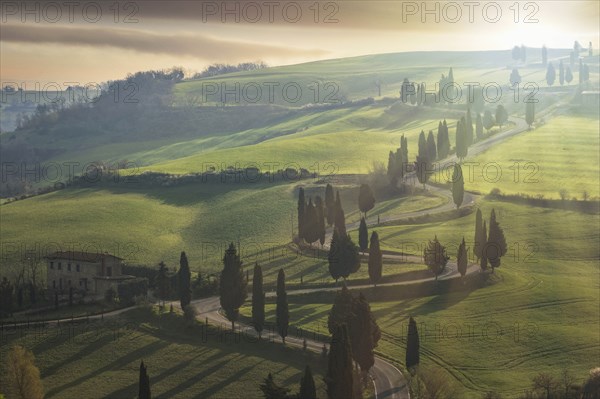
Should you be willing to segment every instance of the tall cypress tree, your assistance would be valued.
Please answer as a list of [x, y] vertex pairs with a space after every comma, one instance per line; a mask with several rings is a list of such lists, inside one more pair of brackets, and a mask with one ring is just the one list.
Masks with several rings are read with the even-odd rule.
[[284, 269], [280, 269], [278, 275], [277, 281], [277, 285], [276, 314], [276, 321], [278, 332], [281, 337], [284, 344], [285, 344], [285, 339], [288, 333], [289, 321], [289, 313], [286, 289], [285, 286], [285, 274], [283, 270]]
[[440, 120], [438, 124], [437, 135], [437, 142], [436, 140], [437, 146], [437, 154], [439, 159], [444, 159], [447, 154], [445, 156], [444, 151], [444, 147], [443, 149], [444, 144], [443, 139], [444, 141], [444, 128], [441, 121]]
[[403, 134], [401, 137], [401, 147], [400, 147], [402, 155], [402, 160], [403, 158], [404, 162], [408, 162], [408, 148], [407, 139]]
[[220, 303], [228, 320], [232, 322], [232, 329], [234, 329], [234, 324], [237, 320], [239, 316], [239, 309], [243, 304], [247, 297], [247, 283], [243, 271], [242, 263], [233, 243], [230, 243], [229, 247], [225, 252], [223, 260], [224, 267], [220, 276]]
[[149, 377], [147, 373], [147, 369], [142, 360], [140, 364], [139, 375], [139, 380], [138, 399], [151, 399], [151, 395]]
[[354, 360], [358, 363], [362, 371], [366, 374], [374, 364], [375, 359], [374, 354], [374, 350], [381, 336], [381, 332], [371, 311], [370, 306], [364, 295], [360, 293], [358, 298], [353, 301], [353, 306], [352, 317], [350, 323], [350, 337], [353, 356]]
[[545, 67], [547, 64], [547, 49], [545, 45], [542, 48], [542, 62]]
[[334, 193], [332, 185], [328, 183], [326, 187], [325, 194], [325, 199], [326, 215], [327, 225], [332, 226], [334, 222], [335, 218], [335, 202]]
[[353, 314], [353, 298], [345, 283], [342, 284], [342, 289], [336, 293], [333, 304], [328, 316], [328, 330], [330, 334], [334, 334], [337, 327], [344, 324], [348, 325]]
[[431, 163], [427, 155], [422, 156], [417, 156], [416, 165], [416, 172], [419, 183], [425, 185], [430, 177], [431, 167]]
[[419, 365], [420, 359], [420, 345], [418, 331], [416, 321], [410, 316], [408, 327], [406, 350], [406, 355], [405, 364], [407, 369], [414, 375], [416, 371], [416, 367]]
[[527, 101], [526, 104], [526, 122], [528, 125], [530, 129], [535, 120], [535, 103], [531, 101]]
[[323, 245], [325, 241], [326, 230], [325, 225], [325, 211], [322, 198], [320, 196], [316, 196], [315, 201], [315, 207], [317, 222], [316, 226], [318, 234], [318, 239], [321, 245]]
[[456, 154], [458, 158], [462, 161], [467, 155], [467, 151], [468, 147], [467, 148], [466, 126], [465, 128], [466, 123], [463, 116], [459, 122], [457, 122], [456, 141]]
[[446, 120], [444, 119], [442, 124], [443, 128], [443, 150], [444, 158], [448, 156], [450, 152], [449, 130]]
[[336, 191], [336, 200], [335, 204], [336, 208], [335, 223], [335, 229], [337, 230], [341, 237], [345, 236], [347, 234], [346, 229], [345, 221], [345, 217], [340, 198], [339, 191]]
[[300, 383], [300, 390], [298, 395], [298, 399], [317, 399], [316, 388], [313, 376], [309, 366], [308, 365], [305, 367], [305, 371], [302, 377]]
[[362, 252], [365, 252], [368, 248], [368, 244], [369, 242], [367, 225], [364, 217], [362, 217], [360, 222], [359, 229], [359, 247]]
[[552, 86], [554, 84], [556, 76], [556, 73], [552, 63], [549, 63], [548, 66], [546, 74], [546, 81], [548, 85], [548, 86]]
[[332, 335], [328, 360], [328, 368], [327, 373], [324, 379], [327, 387], [327, 394], [329, 399], [355, 399], [354, 388], [354, 381], [352, 355], [352, 351], [347, 326], [345, 325], [338, 325]]
[[426, 137], [424, 131], [421, 131], [419, 136], [418, 143], [418, 156], [423, 157], [428, 157], [429, 154]]
[[314, 204], [313, 206], [312, 198], [309, 197], [309, 201], [305, 208], [304, 215], [303, 237], [307, 243], [312, 243], [320, 239], [320, 233], [318, 223], [317, 213]]
[[254, 266], [252, 288], [252, 319], [253, 325], [258, 334], [260, 339], [262, 331], [264, 327], [265, 315], [265, 294], [263, 288], [263, 281], [262, 268], [257, 262]]
[[466, 246], [466, 244], [463, 236], [463, 238], [461, 243], [459, 246], [457, 254], [457, 269], [463, 278], [466, 274], [468, 262]]
[[559, 82], [561, 86], [564, 85], [565, 79], [565, 71], [564, 66], [562, 60], [560, 60], [559, 65]]
[[186, 253], [182, 251], [180, 257], [180, 267], [178, 272], [180, 304], [182, 309], [189, 305], [191, 301], [191, 296], [192, 292], [191, 287], [191, 274]]
[[458, 210], [462, 204], [464, 197], [464, 180], [462, 170], [459, 164], [455, 164], [452, 179], [452, 184], [451, 189], [454, 203]]
[[481, 245], [482, 245], [480, 261], [480, 269], [482, 270], [486, 270], [487, 268], [488, 263], [487, 254], [488, 250], [487, 239], [487, 228], [486, 223], [487, 222], [483, 221], [481, 233]]
[[342, 267], [340, 261], [340, 236], [337, 230], [334, 230], [330, 244], [330, 248], [328, 253], [328, 257], [329, 271], [333, 279], [337, 281], [341, 276], [342, 272], [341, 269]]
[[304, 188], [300, 187], [299, 192], [297, 209], [298, 217], [298, 235], [300, 243], [304, 237], [305, 231], [304, 233], [305, 223], [305, 212], [306, 204], [305, 197]]
[[374, 230], [371, 235], [370, 242], [369, 252], [368, 267], [368, 271], [370, 280], [375, 287], [380, 280], [382, 276], [382, 255], [379, 242], [378, 233]]
[[485, 243], [482, 242], [483, 238], [483, 223], [482, 212], [478, 207], [476, 214], [475, 226], [474, 243], [474, 255], [479, 259], [481, 258], [482, 250]]
[[388, 163], [387, 174], [389, 182], [391, 187], [394, 188], [397, 186], [398, 180], [397, 174], [396, 155], [393, 151], [389, 151]]
[[437, 159], [437, 155], [435, 139], [433, 133], [434, 132], [430, 130], [427, 139], [427, 151], [428, 157], [431, 162], [435, 161]]
[[468, 107], [467, 110], [465, 122], [466, 122], [466, 144], [467, 146], [471, 146], [473, 144], [474, 140], [474, 132], [472, 118], [470, 107]]
[[492, 268], [492, 274], [495, 268], [500, 267], [501, 261], [501, 257], [505, 255], [507, 251], [507, 245], [503, 230], [500, 226], [496, 219], [495, 209], [492, 209], [490, 217], [489, 228], [487, 257]]

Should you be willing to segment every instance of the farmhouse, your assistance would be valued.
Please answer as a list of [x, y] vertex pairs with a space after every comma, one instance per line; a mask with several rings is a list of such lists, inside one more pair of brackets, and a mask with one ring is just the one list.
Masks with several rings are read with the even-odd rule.
[[122, 259], [116, 256], [106, 253], [97, 253], [70, 251], [59, 251], [46, 256], [47, 264], [47, 284], [49, 289], [56, 290], [60, 292], [68, 290], [72, 287], [73, 289], [92, 293], [102, 295], [110, 288], [117, 289], [118, 284], [126, 280], [132, 279], [135, 277], [122, 274]]

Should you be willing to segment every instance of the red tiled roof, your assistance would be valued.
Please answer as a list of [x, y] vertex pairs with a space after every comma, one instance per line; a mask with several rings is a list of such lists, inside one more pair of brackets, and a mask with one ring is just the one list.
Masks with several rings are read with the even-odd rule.
[[73, 261], [94, 262], [100, 262], [104, 258], [112, 258], [120, 260], [124, 260], [123, 259], [108, 253], [96, 253], [73, 251], [58, 251], [53, 253], [46, 256], [47, 259], [64, 259]]

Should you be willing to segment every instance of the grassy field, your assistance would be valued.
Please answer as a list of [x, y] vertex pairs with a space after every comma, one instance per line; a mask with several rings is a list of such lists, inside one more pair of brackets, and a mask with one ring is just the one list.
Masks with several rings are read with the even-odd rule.
[[[324, 365], [317, 354], [305, 353], [301, 350], [263, 341], [259, 343], [248, 337], [219, 336], [217, 329], [211, 329], [208, 334], [200, 325], [186, 327], [180, 316], [153, 313], [145, 309], [136, 309], [114, 319], [58, 329], [50, 328], [33, 330], [25, 334], [4, 329], [0, 352], [4, 357], [11, 345], [20, 344], [33, 351], [42, 377], [46, 398], [70, 398], [74, 397], [99, 398], [134, 398], [137, 394], [140, 359], [147, 365], [153, 398], [226, 398], [241, 397], [256, 398], [263, 396], [258, 386], [270, 371], [278, 383], [297, 391], [305, 365], [310, 364], [320, 396], [324, 395], [323, 372]], [[6, 373], [1, 373], [0, 385], [4, 386]]]
[[[300, 185], [306, 188], [307, 196], [324, 195], [324, 185], [312, 179], [297, 182], [244, 184], [230, 182], [144, 189], [127, 182], [104, 188], [68, 189], [2, 205], [2, 233], [6, 250], [2, 262], [2, 274], [8, 274], [12, 268], [20, 267], [19, 255], [28, 250], [34, 250], [42, 256], [59, 249], [109, 252], [121, 257], [129, 264], [142, 264], [154, 267], [163, 259], [170, 268], [178, 267], [179, 253], [185, 249], [193, 271], [214, 272], [222, 268], [221, 258], [229, 242], [240, 243], [242, 257], [246, 264], [252, 264], [259, 252], [278, 253], [277, 249], [291, 241], [292, 230], [297, 228], [297, 192]], [[431, 207], [444, 201], [441, 197], [420, 195], [398, 198], [378, 194], [378, 203], [369, 215], [370, 222], [376, 222], [377, 215], [401, 214]], [[358, 187], [351, 185], [333, 185], [340, 190], [342, 202], [348, 216], [348, 222], [358, 221]], [[308, 279], [320, 279], [319, 274]], [[261, 263], [269, 259], [259, 258]]]
[[[582, 380], [589, 369], [596, 366], [600, 353], [598, 317], [599, 287], [597, 266], [600, 253], [598, 246], [599, 234], [596, 228], [600, 217], [570, 212], [538, 208], [501, 202], [482, 202], [481, 207], [486, 220], [492, 207], [496, 209], [498, 219], [506, 234], [509, 250], [490, 285], [471, 292], [462, 292], [414, 299], [371, 301], [371, 306], [383, 331], [383, 337], [377, 351], [402, 367], [404, 361], [407, 321], [409, 314], [416, 318], [420, 327], [422, 364], [426, 366], [440, 365], [460, 387], [463, 397], [478, 398], [485, 391], [496, 390], [509, 397], [513, 397], [530, 386], [532, 377], [543, 370], [558, 375], [562, 368], [567, 368]], [[378, 228], [383, 248], [419, 253], [423, 245], [435, 235], [449, 248], [449, 255], [455, 260], [457, 244], [464, 234], [467, 242], [472, 241], [475, 214], [453, 221], [421, 225]], [[327, 334], [326, 321], [332, 299], [326, 303], [307, 304], [304, 299], [294, 304], [294, 297], [290, 297], [291, 319], [296, 326]], [[271, 303], [267, 317], [274, 322], [274, 307]], [[247, 305], [242, 312], [249, 315], [251, 310]], [[374, 293], [367, 289], [367, 294], [370, 298]]]
[[[600, 144], [598, 133], [598, 119], [584, 116], [560, 116], [550, 120], [547, 124], [494, 146], [485, 152], [473, 158], [468, 158], [467, 162], [472, 162], [473, 176], [465, 178], [465, 188], [488, 194], [492, 188], [499, 188], [503, 193], [514, 194], [520, 193], [535, 196], [541, 195], [547, 198], [560, 198], [559, 190], [566, 190], [567, 199], [574, 197], [582, 200], [584, 190], [590, 198], [597, 198], [600, 194], [598, 183], [599, 177], [597, 167], [600, 161], [597, 149]], [[466, 174], [469, 169], [465, 166], [462, 171]]]
[[[457, 82], [480, 82], [482, 86], [490, 82], [507, 83], [510, 70], [506, 67], [513, 64], [510, 51], [485, 51], [481, 52], [421, 52], [381, 54], [313, 62], [246, 72], [234, 73], [214, 78], [207, 78], [185, 82], [178, 84], [175, 91], [176, 97], [180, 103], [185, 103], [189, 97], [196, 97], [208, 103], [220, 101], [221, 95], [220, 88], [216, 95], [207, 94], [215, 89], [210, 85], [224, 85], [231, 91], [239, 83], [239, 102], [254, 101], [261, 103], [274, 103], [289, 106], [299, 106], [309, 103], [323, 103], [338, 99], [353, 100], [368, 97], [378, 97], [375, 81], [381, 81], [381, 96], [398, 96], [403, 78], [432, 85], [439, 80], [442, 74], [447, 74], [450, 67], [454, 67], [454, 76]], [[527, 67], [519, 65], [523, 77], [532, 82], [544, 81], [545, 71], [541, 64], [541, 51], [530, 49]], [[550, 50], [549, 60], [568, 57], [568, 50]], [[287, 97], [284, 93], [284, 86], [292, 84], [299, 86], [302, 94], [296, 101], [296, 94], [292, 88], [288, 90]], [[280, 86], [274, 86], [272, 99], [269, 95], [264, 82], [271, 82]], [[262, 88], [262, 93], [251, 86], [256, 85]], [[230, 95], [226, 98], [231, 102], [237, 101]], [[246, 94], [241, 90], [247, 86]]]

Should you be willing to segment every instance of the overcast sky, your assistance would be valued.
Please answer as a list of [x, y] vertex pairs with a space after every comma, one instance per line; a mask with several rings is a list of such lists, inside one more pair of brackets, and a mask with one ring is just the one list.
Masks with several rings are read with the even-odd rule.
[[262, 60], [271, 65], [278, 65], [358, 55], [423, 50], [484, 50], [509, 49], [518, 44], [534, 47], [570, 48], [576, 39], [586, 48], [589, 41], [598, 49], [599, 1], [544, 1], [530, 2], [496, 1], [419, 2], [403, 1], [341, 1], [335, 2], [295, 1], [268, 1], [166, 1], [146, 0], [127, 2], [102, 1], [90, 2], [2, 2], [2, 23], [0, 29], [0, 77], [1, 81], [78, 82], [82, 84], [120, 78], [131, 72], [182, 66], [187, 69], [199, 71], [211, 63], [233, 63]]

